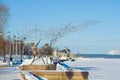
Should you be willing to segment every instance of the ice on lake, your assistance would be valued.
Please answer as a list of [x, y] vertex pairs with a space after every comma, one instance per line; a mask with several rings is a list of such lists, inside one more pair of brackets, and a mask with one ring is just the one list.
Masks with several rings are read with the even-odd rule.
[[89, 80], [119, 80], [120, 78], [119, 73], [120, 75], [120, 68], [119, 70], [120, 64], [120, 59], [112, 59], [98, 58], [93, 58], [89, 59], [81, 59], [77, 60], [74, 62], [68, 61], [64, 63], [70, 66], [75, 69], [83, 70], [84, 71], [88, 71], [89, 73]]

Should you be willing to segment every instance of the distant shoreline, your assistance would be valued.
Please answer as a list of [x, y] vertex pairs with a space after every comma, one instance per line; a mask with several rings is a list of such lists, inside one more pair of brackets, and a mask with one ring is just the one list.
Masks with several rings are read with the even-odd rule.
[[81, 54], [81, 57], [86, 58], [119, 58], [120, 60], [120, 54], [113, 55], [107, 54]]

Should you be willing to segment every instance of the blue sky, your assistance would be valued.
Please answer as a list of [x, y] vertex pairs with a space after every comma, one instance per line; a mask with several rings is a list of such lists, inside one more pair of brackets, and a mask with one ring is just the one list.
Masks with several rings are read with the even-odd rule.
[[120, 31], [120, 0], [1, 0], [0, 2], [6, 4], [9, 8], [9, 12], [10, 16], [9, 16], [7, 24], [6, 31], [10, 31], [12, 34], [16, 34], [16, 30], [20, 30], [22, 32], [23, 28], [24, 30], [24, 25], [28, 26], [31, 25], [39, 25], [41, 29], [43, 28], [47, 28], [52, 26], [56, 27], [60, 27], [60, 26], [65, 24], [71, 21], [76, 24], [78, 24], [81, 22], [80, 21], [88, 19], [100, 21], [101, 22], [97, 24], [87, 28], [81, 30], [77, 32], [64, 37], [59, 40], [58, 41], [54, 46], [58, 46], [61, 48], [67, 47], [71, 49], [72, 52], [77, 53], [78, 51], [83, 54], [101, 53], [104, 54], [108, 52], [110, 50], [116, 50], [120, 49], [120, 35], [119, 37]]

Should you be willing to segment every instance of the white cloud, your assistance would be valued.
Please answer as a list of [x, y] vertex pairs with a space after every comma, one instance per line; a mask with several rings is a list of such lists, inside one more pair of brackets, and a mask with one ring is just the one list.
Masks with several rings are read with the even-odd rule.
[[120, 54], [120, 50], [111, 50], [107, 53], [112, 55], [119, 54]]

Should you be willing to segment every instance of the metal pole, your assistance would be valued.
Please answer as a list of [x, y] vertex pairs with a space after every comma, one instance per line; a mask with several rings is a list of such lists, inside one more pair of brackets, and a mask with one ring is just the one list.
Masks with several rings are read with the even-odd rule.
[[14, 41], [11, 43], [13, 43], [12, 46], [12, 53], [14, 56]]
[[14, 39], [13, 44], [14, 42], [13, 49], [13, 53], [15, 56], [16, 50], [16, 36], [14, 34]]
[[12, 62], [12, 57], [10, 57], [11, 53], [10, 49], [11, 51], [11, 46], [10, 37], [10, 33], [9, 30], [7, 34], [8, 38], [8, 49], [9, 61], [9, 65], [11, 60]]
[[16, 57], [17, 55], [17, 39], [15, 39], [16, 43]]
[[21, 62], [23, 62], [23, 56], [24, 58], [23, 54], [24, 55], [25, 43], [26, 37], [23, 37], [21, 41], [21, 45], [20, 50], [21, 48], [20, 52], [21, 50], [20, 54], [21, 52]]
[[27, 51], [28, 55], [28, 59], [32, 58], [31, 57], [30, 54], [31, 52], [30, 45], [28, 45], [29, 43], [30, 42], [26, 41], [27, 45], [27, 49], [28, 47]]
[[21, 40], [20, 50], [21, 56], [21, 63], [23, 61], [22, 58], [22, 54], [23, 44], [23, 40]]
[[10, 41], [10, 61], [12, 61], [13, 57], [12, 58], [13, 52], [13, 42]]
[[4, 58], [3, 62], [6, 62], [6, 40], [3, 40], [3, 50]]
[[21, 41], [19, 36], [18, 39], [18, 55], [20, 55], [20, 46], [21, 42], [19, 41]]

